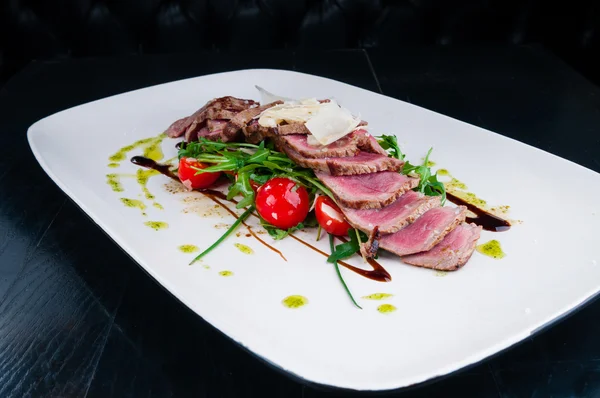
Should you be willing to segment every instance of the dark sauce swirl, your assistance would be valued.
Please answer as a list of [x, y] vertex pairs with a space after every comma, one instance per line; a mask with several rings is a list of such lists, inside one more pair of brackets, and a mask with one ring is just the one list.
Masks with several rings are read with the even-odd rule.
[[446, 191], [447, 200], [457, 205], [464, 205], [468, 210], [477, 215], [477, 217], [467, 217], [465, 221], [470, 222], [483, 227], [484, 230], [495, 232], [502, 232], [510, 229], [511, 225], [508, 221], [494, 215]]

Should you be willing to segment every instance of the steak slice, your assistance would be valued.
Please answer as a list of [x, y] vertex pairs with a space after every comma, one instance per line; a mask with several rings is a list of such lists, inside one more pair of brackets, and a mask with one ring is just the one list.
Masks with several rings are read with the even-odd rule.
[[320, 145], [312, 145], [308, 143], [308, 135], [302, 135], [298, 134], [282, 136], [280, 145], [289, 147], [304, 157], [309, 158], [321, 158], [354, 156], [358, 154], [360, 150], [365, 152], [376, 153], [383, 155], [387, 157], [387, 152], [380, 146], [375, 138], [369, 134], [366, 130], [361, 129], [353, 132], [326, 146]]
[[274, 128], [275, 134], [280, 136], [293, 135], [307, 135], [311, 132], [308, 130], [303, 122], [290, 122], [288, 123], [279, 125]]
[[399, 171], [402, 167], [404, 163], [397, 159], [375, 154], [364, 152], [359, 152], [356, 156], [324, 158], [318, 159], [304, 157], [294, 150], [284, 145], [278, 144], [279, 148], [285, 152], [289, 158], [302, 167], [310, 168], [316, 171], [336, 176], [344, 176], [373, 173], [383, 171]]
[[189, 130], [190, 137], [201, 128], [203, 127], [203, 122], [207, 119], [230, 119], [238, 112], [250, 108], [258, 103], [251, 100], [241, 99], [229, 96], [217, 98], [210, 101], [192, 115], [175, 121], [165, 132], [171, 138], [179, 137]]
[[464, 221], [466, 216], [466, 207], [460, 206], [458, 207], [440, 207], [432, 209], [426, 212], [413, 223], [393, 234], [383, 236], [379, 241], [379, 248], [386, 250], [400, 256], [405, 256], [410, 254], [422, 252], [430, 250], [458, 225]]
[[359, 150], [358, 145], [358, 137], [351, 134], [328, 145], [323, 146], [323, 145], [314, 146], [309, 144], [307, 135], [290, 135], [281, 137], [281, 145], [288, 146], [302, 156], [308, 158], [346, 157], [358, 155]]
[[404, 193], [418, 185], [419, 179], [410, 177], [394, 172], [385, 171], [376, 173], [356, 175], [352, 176], [332, 176], [325, 173], [316, 173], [317, 178], [321, 180], [325, 186], [331, 190], [339, 205], [349, 208], [362, 209], [374, 209], [381, 208], [393, 202]]
[[426, 196], [421, 193], [410, 190], [401, 196], [391, 204], [380, 209], [356, 209], [341, 207], [342, 212], [349, 223], [354, 227], [367, 233], [372, 232], [376, 226], [381, 235], [385, 235], [395, 233], [414, 221], [424, 213], [433, 208], [441, 206], [441, 196]]
[[386, 156], [389, 154], [381, 146], [377, 141], [377, 139], [365, 130], [359, 130], [355, 133], [361, 134], [361, 138], [358, 144], [359, 149], [367, 152], [376, 153]]
[[[224, 130], [224, 142], [231, 141], [238, 137], [241, 131], [244, 131], [244, 135], [246, 133], [244, 130], [253, 119], [265, 110], [271, 107], [282, 103], [282, 101], [276, 101], [271, 103], [241, 111], [232, 118]], [[257, 129], [255, 133], [251, 142], [246, 135], [246, 141], [250, 143], [257, 143], [261, 141], [266, 137], [263, 137], [256, 136], [257, 131], [263, 133], [269, 131], [264, 129]]]
[[464, 265], [469, 259], [473, 253], [482, 228], [473, 223], [470, 224], [462, 223], [452, 231], [439, 243], [432, 249], [426, 252], [419, 253], [403, 257], [402, 259], [405, 263], [422, 267], [446, 271], [453, 271], [458, 269]]

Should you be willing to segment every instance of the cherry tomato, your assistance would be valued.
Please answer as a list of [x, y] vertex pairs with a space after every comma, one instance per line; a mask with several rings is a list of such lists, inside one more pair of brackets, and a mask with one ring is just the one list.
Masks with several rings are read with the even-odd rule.
[[295, 226], [306, 219], [309, 209], [309, 197], [305, 188], [293, 181], [287, 178], [276, 177], [266, 182], [258, 191], [256, 198], [256, 208], [261, 217], [269, 223], [278, 228], [283, 229], [287, 229]]
[[326, 196], [320, 196], [316, 199], [315, 208], [315, 213], [317, 221], [324, 230], [330, 234], [338, 236], [344, 236], [348, 235], [348, 231], [351, 227], [344, 217], [338, 206], [334, 203], [332, 199]]
[[209, 167], [208, 165], [201, 163], [195, 159], [183, 157], [180, 160], [178, 173], [181, 181], [189, 190], [207, 188], [213, 184], [220, 177], [221, 173], [217, 172], [203, 173], [196, 175], [197, 170], [193, 169], [196, 168], [203, 169]]

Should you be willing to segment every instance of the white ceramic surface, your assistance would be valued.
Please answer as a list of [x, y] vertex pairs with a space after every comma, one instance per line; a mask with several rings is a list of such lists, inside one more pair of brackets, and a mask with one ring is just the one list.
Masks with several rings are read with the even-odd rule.
[[[81, 105], [40, 120], [29, 128], [28, 137], [33, 153], [49, 176], [103, 229], [153, 277], [192, 310], [244, 347], [279, 367], [311, 382], [359, 390], [383, 390], [406, 386], [457, 370], [514, 344], [599, 292], [600, 284], [600, 175], [573, 163], [499, 135], [407, 103], [332, 80], [294, 72], [275, 70], [245, 70], [194, 78], [146, 88]], [[211, 98], [226, 95], [259, 99], [255, 84], [287, 97], [332, 97], [369, 122], [374, 134], [395, 133], [409, 159], [418, 162], [430, 146], [435, 147], [431, 159], [468, 185], [469, 189], [492, 204], [511, 205], [510, 217], [524, 222], [503, 233], [484, 232], [480, 242], [498, 238], [508, 256], [499, 261], [476, 253], [462, 270], [440, 277], [433, 271], [405, 265], [392, 256], [384, 255], [380, 261], [394, 278], [389, 284], [371, 281], [342, 268], [342, 272], [356, 298], [381, 291], [395, 296], [387, 301], [399, 309], [391, 314], [380, 314], [375, 308], [383, 302], [360, 300], [362, 311], [351, 305], [332, 268], [323, 257], [289, 238], [273, 244], [288, 257], [287, 263], [252, 238], [232, 236], [199, 265], [187, 266], [193, 255], [181, 253], [177, 246], [190, 243], [204, 248], [224, 231], [214, 225], [234, 221], [223, 212], [207, 211], [212, 205], [207, 198], [185, 203], [182, 198], [200, 196], [196, 193], [175, 195], [166, 191], [167, 177], [152, 177], [147, 185], [166, 210], [149, 207], [145, 218], [138, 209], [123, 207], [119, 197], [140, 199], [140, 188], [133, 179], [123, 179], [125, 193], [114, 193], [106, 182], [107, 173], [135, 173], [137, 167], [125, 161], [119, 169], [107, 168], [109, 154], [139, 139], [159, 134], [173, 121], [196, 110]], [[292, 294], [306, 295], [310, 304], [294, 310], [282, 306], [281, 299]], [[168, 222], [169, 229], [155, 231], [142, 224], [150, 219]], [[174, 141], [167, 139], [162, 143], [167, 158], [175, 155]], [[254, 255], [243, 254], [233, 246], [240, 242], [254, 249]], [[235, 272], [230, 278], [218, 275], [221, 269]], [[314, 234], [300, 234], [305, 240], [314, 241]], [[316, 245], [328, 251], [325, 238]]]

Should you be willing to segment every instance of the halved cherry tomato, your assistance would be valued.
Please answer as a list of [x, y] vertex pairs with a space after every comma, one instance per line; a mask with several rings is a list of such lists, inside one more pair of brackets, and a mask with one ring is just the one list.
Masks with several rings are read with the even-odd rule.
[[315, 209], [315, 213], [317, 221], [324, 230], [330, 234], [338, 236], [344, 236], [348, 235], [348, 231], [351, 227], [344, 217], [338, 206], [334, 203], [332, 199], [326, 196], [320, 196], [316, 198]]
[[277, 177], [266, 182], [258, 191], [255, 202], [257, 210], [261, 217], [269, 223], [278, 228], [283, 229], [287, 229], [296, 226], [306, 218], [309, 210], [309, 197], [306, 189], [294, 181], [287, 178]]
[[201, 173], [196, 175], [197, 170], [193, 168], [204, 169], [210, 166], [199, 162], [193, 158], [182, 157], [180, 160], [178, 172], [180, 180], [189, 190], [207, 188], [213, 184], [220, 177], [221, 173], [219, 172]]

